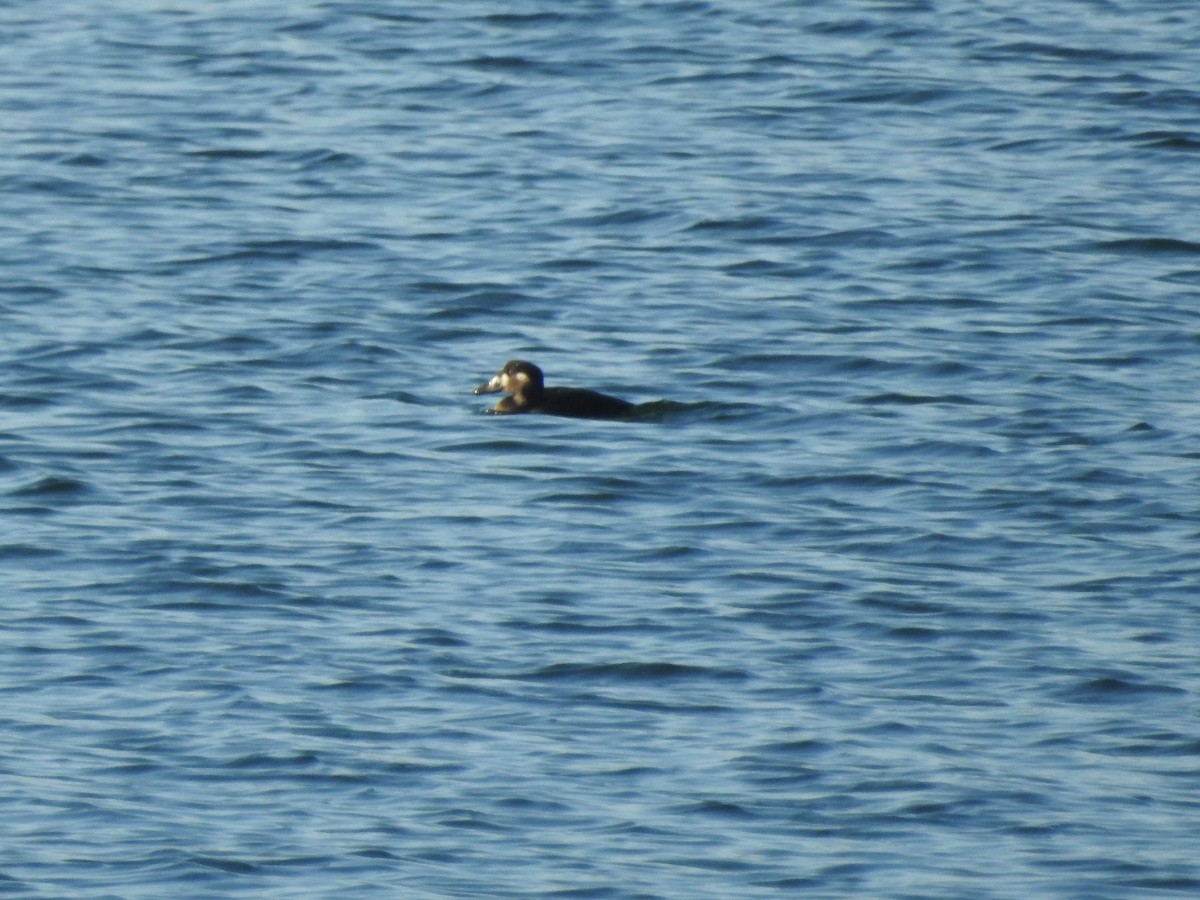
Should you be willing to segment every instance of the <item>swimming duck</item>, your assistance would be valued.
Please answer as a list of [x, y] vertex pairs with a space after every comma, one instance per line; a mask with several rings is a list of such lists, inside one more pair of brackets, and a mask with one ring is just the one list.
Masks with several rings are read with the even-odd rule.
[[588, 389], [564, 387], [545, 387], [543, 372], [538, 366], [523, 360], [511, 360], [491, 379], [474, 390], [475, 394], [504, 392], [509, 393], [487, 412], [501, 414], [537, 413], [576, 418], [617, 419], [629, 418], [635, 406], [624, 400]]

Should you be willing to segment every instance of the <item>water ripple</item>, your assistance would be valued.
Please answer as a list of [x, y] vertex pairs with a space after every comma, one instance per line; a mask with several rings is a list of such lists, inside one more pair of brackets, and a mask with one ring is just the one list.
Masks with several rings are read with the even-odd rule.
[[[1185, 6], [939, 5], [923, 0], [850, 4], [651, 2], [399, 9], [369, 1], [270, 11], [250, 2], [211, 8], [67, 2], [7, 15], [0, 88], [8, 157], [0, 162], [1, 518], [6, 624], [0, 656], [3, 892], [39, 896], [203, 894], [417, 896], [981, 896], [1086, 896], [1196, 891], [1194, 828], [1200, 509], [1194, 156], [1198, 141], [1193, 24]], [[560, 384], [592, 386], [639, 404], [630, 423], [488, 416], [471, 388], [512, 357], [534, 359]]]

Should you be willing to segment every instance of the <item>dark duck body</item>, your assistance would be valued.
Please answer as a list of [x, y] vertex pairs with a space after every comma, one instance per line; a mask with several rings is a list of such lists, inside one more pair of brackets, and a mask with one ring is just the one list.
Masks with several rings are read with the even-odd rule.
[[543, 373], [537, 365], [521, 360], [513, 360], [506, 363], [499, 373], [475, 389], [474, 394], [505, 392], [509, 395], [500, 400], [489, 412], [499, 414], [537, 413], [576, 418], [609, 419], [628, 419], [634, 408], [633, 404], [621, 399], [588, 389], [564, 387], [545, 387]]

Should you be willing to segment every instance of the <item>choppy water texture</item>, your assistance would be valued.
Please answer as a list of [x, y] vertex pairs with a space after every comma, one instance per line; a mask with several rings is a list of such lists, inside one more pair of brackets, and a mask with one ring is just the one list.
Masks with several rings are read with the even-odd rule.
[[[0, 656], [0, 894], [53, 897], [1124, 897], [1200, 894], [1200, 214], [1200, 10], [1194, 2], [625, 2], [67, 3], [0, 5], [0, 348], [3, 652]], [[470, 390], [513, 356], [537, 361], [553, 383], [592, 386], [651, 406], [632, 424], [486, 415]]]

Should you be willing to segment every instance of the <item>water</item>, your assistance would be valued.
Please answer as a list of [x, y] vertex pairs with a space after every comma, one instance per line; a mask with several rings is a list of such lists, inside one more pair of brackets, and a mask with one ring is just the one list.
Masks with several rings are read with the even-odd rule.
[[[1200, 891], [1200, 562], [1200, 243], [1198, 197], [1200, 14], [1191, 2], [631, 2], [207, 4], [125, 2], [1, 6], [0, 109], [6, 148], [0, 163], [0, 472], [4, 630], [0, 664], [0, 892], [10, 896], [195, 897], [1076, 897], [1191, 896]], [[539, 362], [551, 383], [593, 386], [651, 406], [633, 424], [487, 415], [470, 390], [512, 356]]]

